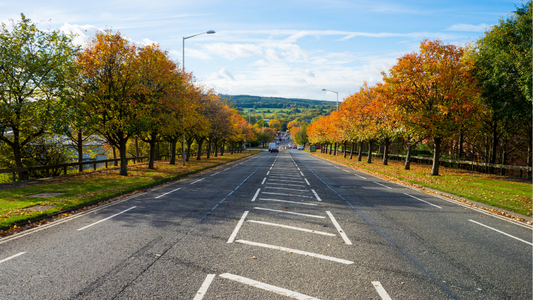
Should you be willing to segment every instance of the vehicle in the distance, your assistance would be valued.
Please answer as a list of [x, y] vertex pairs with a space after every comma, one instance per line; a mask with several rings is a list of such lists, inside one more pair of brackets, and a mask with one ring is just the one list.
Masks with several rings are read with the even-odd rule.
[[275, 147], [270, 148], [270, 152], [272, 153], [275, 152], [279, 152], [279, 147], [275, 146]]
[[321, 149], [321, 145], [315, 145], [315, 149], [320, 150]]
[[297, 150], [304, 150], [304, 146], [301, 145], [297, 147]]
[[269, 142], [269, 147], [268, 149], [270, 152], [273, 147], [277, 147], [275, 142], [271, 142], [270, 144]]

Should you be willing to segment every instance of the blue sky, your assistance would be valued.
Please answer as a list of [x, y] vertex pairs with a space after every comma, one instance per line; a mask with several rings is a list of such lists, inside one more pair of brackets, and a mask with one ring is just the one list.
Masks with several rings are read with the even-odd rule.
[[182, 63], [182, 37], [215, 29], [216, 34], [198, 36], [185, 41], [185, 68], [194, 73], [197, 80], [224, 94], [290, 97], [335, 101], [335, 94], [322, 92], [323, 88], [339, 92], [339, 100], [357, 91], [364, 81], [373, 84], [381, 80], [380, 71], [387, 71], [402, 54], [416, 51], [424, 38], [442, 40], [447, 43], [463, 45], [479, 38], [487, 28], [525, 3], [525, 1], [486, 1], [456, 0], [398, 1], [292, 0], [246, 1], [220, 0], [124, 1], [57, 1], [0, 0], [0, 21], [7, 24], [10, 19], [20, 20], [20, 12], [43, 27], [78, 33], [77, 43], [82, 43], [97, 31], [108, 28], [116, 30], [139, 44], [155, 42], [170, 53], [172, 58]]

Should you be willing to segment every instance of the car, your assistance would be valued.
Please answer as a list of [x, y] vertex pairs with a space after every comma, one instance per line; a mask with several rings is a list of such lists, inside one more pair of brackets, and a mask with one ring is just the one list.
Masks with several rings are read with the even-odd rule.
[[274, 147], [270, 148], [270, 152], [272, 153], [273, 152], [278, 152], [279, 154], [279, 147], [275, 146], [277, 147]]
[[320, 150], [321, 149], [321, 145], [315, 145], [315, 149]]
[[298, 145], [297, 150], [304, 150], [304, 146], [299, 146]]
[[297, 147], [298, 146], [294, 145], [293, 144], [292, 149], [297, 149]]

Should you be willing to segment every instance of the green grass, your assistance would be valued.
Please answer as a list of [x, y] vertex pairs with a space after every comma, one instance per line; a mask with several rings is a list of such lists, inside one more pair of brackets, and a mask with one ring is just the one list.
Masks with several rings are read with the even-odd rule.
[[322, 154], [317, 152], [313, 154], [328, 159], [356, 169], [367, 171], [379, 176], [395, 181], [401, 181], [402, 183], [413, 184], [429, 188], [490, 205], [528, 216], [532, 216], [532, 185], [530, 181], [510, 177], [479, 173], [466, 170], [449, 168], [442, 166], [439, 167], [439, 176], [430, 176], [431, 165], [411, 163], [411, 170], [407, 171], [403, 170], [404, 162], [389, 160], [389, 165], [385, 166], [380, 159], [374, 159], [371, 164], [366, 164], [366, 156], [361, 162], [357, 161], [356, 155], [352, 160], [343, 158], [342, 155], [336, 157], [332, 155]]
[[[107, 199], [151, 186], [158, 183], [202, 170], [210, 168], [248, 156], [253, 155], [262, 151], [247, 151], [246, 155], [242, 153], [232, 155], [226, 154], [221, 157], [199, 160], [191, 159], [184, 168], [181, 164], [171, 165], [166, 162], [156, 162], [155, 170], [147, 170], [147, 162], [128, 166], [128, 176], [118, 176], [118, 169], [111, 169], [100, 172], [87, 172], [74, 176], [65, 176], [57, 178], [48, 183], [0, 191], [0, 229], [10, 228], [13, 232], [13, 226], [17, 224], [66, 210]], [[45, 192], [64, 193], [58, 196], [43, 198], [34, 198], [29, 196]], [[34, 211], [27, 208], [39, 205], [51, 205], [55, 207], [44, 211]]]

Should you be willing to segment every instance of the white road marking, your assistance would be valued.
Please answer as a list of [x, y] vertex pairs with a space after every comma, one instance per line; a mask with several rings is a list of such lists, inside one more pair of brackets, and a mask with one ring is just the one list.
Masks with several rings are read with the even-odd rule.
[[348, 173], [350, 172], [346, 170], [345, 170], [341, 170]]
[[267, 177], [270, 173], [270, 172], [269, 170], [266, 175]]
[[392, 188], [377, 182], [373, 181], [375, 184], [382, 186], [389, 189], [393, 189]]
[[270, 169], [271, 171], [273, 167], [270, 167]]
[[208, 274], [202, 285], [196, 294], [196, 296], [192, 299], [195, 300], [202, 300], [207, 291], [209, 287], [216, 275], [217, 274]]
[[301, 187], [305, 187], [305, 185], [294, 184], [284, 183], [278, 183], [274, 182], [272, 183], [268, 183], [266, 184], [273, 185], [279, 185], [292, 186]]
[[303, 176], [306, 176], [301, 172], [300, 170], [300, 174]]
[[384, 288], [382, 286], [379, 281], [372, 281], [372, 283], [378, 293], [383, 300], [392, 300], [392, 299], [388, 294]]
[[286, 211], [282, 210], [267, 209], [267, 208], [254, 207], [254, 209], [261, 210], [276, 212], [281, 213], [291, 214], [304, 216], [316, 218], [325, 218], [327, 217], [322, 216], [306, 214], [299, 213]]
[[311, 196], [300, 195], [294, 194], [277, 193], [269, 192], [262, 192], [262, 194], [279, 195], [288, 196], [297, 197], [310, 198], [314, 198]]
[[299, 202], [293, 201], [283, 200], [279, 199], [263, 198], [259, 198], [259, 200], [268, 201], [283, 202], [297, 204], [313, 206], [315, 206], [318, 204], [312, 203]]
[[367, 179], [366, 178], [357, 174], [354, 174], [354, 175], [359, 177], [363, 179]]
[[101, 220], [86, 226], [79, 229], [77, 230], [79, 231], [83, 230], [97, 224], [105, 221], [119, 215], [128, 211], [137, 207], [135, 206], [133, 207], [132, 207], [116, 214]]
[[257, 196], [258, 196], [261, 189], [259, 188], [256, 192], [252, 200], [251, 199], [252, 202], [256, 200]]
[[310, 184], [306, 178], [303, 179], [306, 181], [307, 185], [311, 185]]
[[297, 168], [300, 172], [300, 168], [298, 167]]
[[226, 196], [228, 197], [234, 193], [234, 191], [232, 191]]
[[266, 222], [260, 221], [251, 220], [247, 220], [247, 222], [256, 223], [265, 225], [274, 226], [290, 229], [301, 231], [318, 234], [330, 236], [335, 236], [337, 235], [333, 234], [325, 232], [313, 230], [302, 228], [291, 226], [280, 224]]
[[209, 176], [214, 176], [220, 173], [221, 172], [216, 172], [218, 173], [215, 173]]
[[261, 184], [264, 184], [267, 178], [265, 177], [262, 182]]
[[470, 219], [468, 220], [470, 221], [477, 224], [485, 227], [502, 234], [507, 236], [525, 243], [529, 245], [533, 246], [533, 243], [527, 241], [516, 237], [512, 235], [508, 234], [504, 232], [491, 227], [475, 221]]
[[216, 204], [215, 207], [213, 207], [211, 211], [215, 210], [219, 205], [220, 204]]
[[201, 178], [203, 179], [200, 179], [196, 181], [191, 183], [191, 185], [192, 185], [205, 179], [206, 178]]
[[442, 207], [436, 205], [421, 199], [416, 197], [409, 194], [404, 193], [404, 195], [406, 195], [418, 200], [427, 204], [431, 205], [440, 209], [442, 209]]
[[323, 259], [327, 260], [341, 263], [346, 264], [352, 264], [355, 262], [346, 260], [328, 256], [323, 255], [315, 253], [303, 251], [295, 249], [288, 248], [272, 245], [254, 242], [243, 240], [236, 240], [235, 242], [261, 247], [267, 248], [293, 253], [309, 256]]
[[27, 252], [21, 252], [19, 253], [18, 253], [7, 258], [0, 260], [0, 263], [2, 263], [10, 260], [26, 253]]
[[346, 244], [351, 245], [352, 243], [340, 226], [330, 211], [326, 211], [326, 212], [330, 218], [337, 230], [339, 232], [343, 239], [345, 243]]
[[303, 180], [295, 179], [280, 179], [270, 178], [267, 180], [272, 181], [276, 181], [296, 183], [301, 183], [302, 181]]
[[317, 298], [312, 297], [299, 293], [286, 289], [271, 285], [261, 282], [244, 277], [227, 273], [218, 275], [221, 277], [238, 282], [255, 287], [261, 289], [281, 295], [300, 300], [320, 300]]
[[222, 171], [225, 171], [230, 170], [232, 168], [227, 168]]
[[163, 194], [156, 197], [155, 197], [156, 199], [164, 196], [171, 193], [181, 189], [182, 188], [178, 188], [176, 189], [171, 191]]
[[318, 201], [323, 201], [321, 199], [314, 189], [311, 189], [311, 190], [314, 194]]
[[305, 192], [307, 190], [296, 189], [290, 188], [274, 187], [267, 187], [269, 186], [265, 187], [265, 188], [270, 189], [278, 189], [282, 190], [295, 191]]
[[244, 221], [244, 220], [249, 212], [250, 211], [245, 211], [235, 228], [233, 232], [227, 242], [228, 243], [233, 243], [238, 232]]

